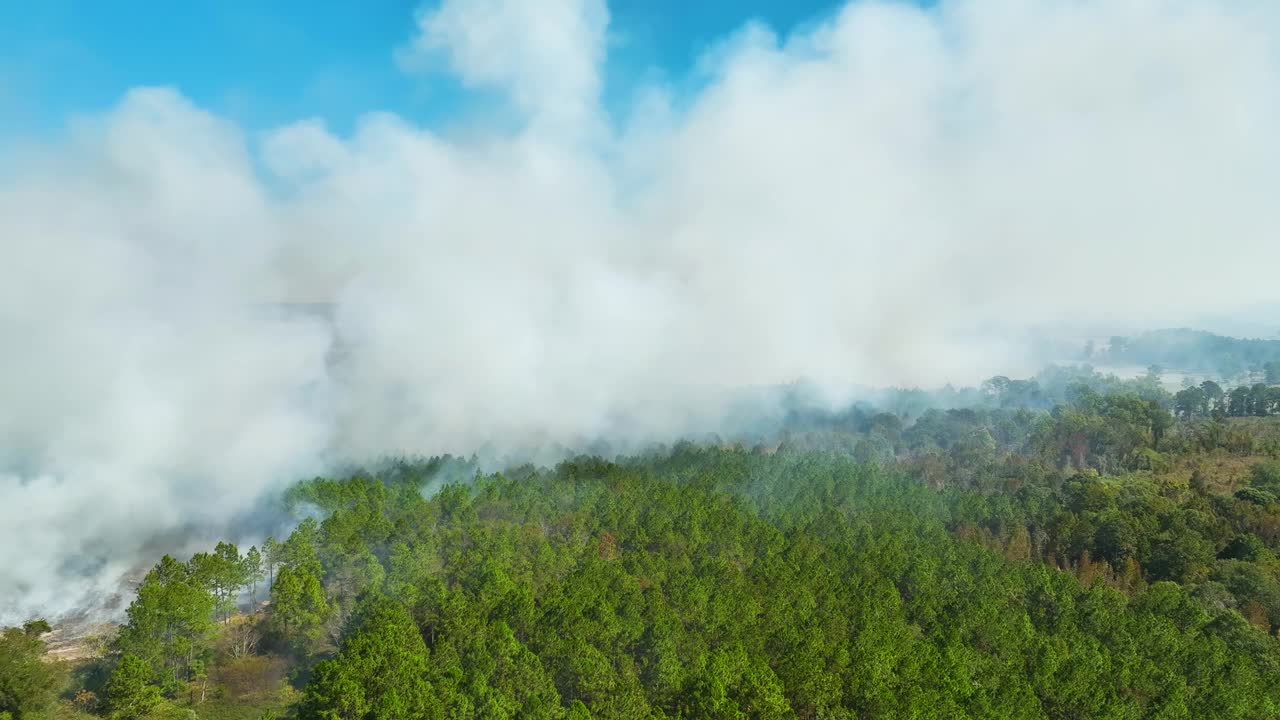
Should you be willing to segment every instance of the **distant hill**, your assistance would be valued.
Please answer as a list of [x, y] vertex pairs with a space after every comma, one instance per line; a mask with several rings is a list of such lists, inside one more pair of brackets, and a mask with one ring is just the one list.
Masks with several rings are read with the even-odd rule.
[[1148, 366], [1158, 365], [1165, 369], [1186, 372], [1213, 374], [1228, 378], [1247, 373], [1262, 372], [1268, 363], [1280, 363], [1280, 339], [1251, 339], [1222, 336], [1209, 332], [1186, 329], [1166, 329], [1147, 332], [1131, 337], [1112, 337], [1108, 346], [1094, 354], [1090, 361], [1099, 364]]

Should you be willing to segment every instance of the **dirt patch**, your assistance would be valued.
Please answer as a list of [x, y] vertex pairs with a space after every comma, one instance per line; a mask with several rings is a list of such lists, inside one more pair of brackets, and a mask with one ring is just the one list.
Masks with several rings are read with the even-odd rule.
[[107, 646], [118, 630], [118, 626], [110, 623], [62, 625], [56, 627], [42, 638], [46, 645], [45, 659], [50, 662], [78, 662], [98, 657], [104, 653]]

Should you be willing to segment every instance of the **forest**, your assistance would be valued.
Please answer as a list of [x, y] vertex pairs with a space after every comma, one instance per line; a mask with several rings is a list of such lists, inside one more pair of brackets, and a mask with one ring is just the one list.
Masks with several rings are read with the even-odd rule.
[[1210, 373], [1226, 379], [1248, 374], [1265, 374], [1271, 384], [1280, 383], [1280, 338], [1237, 338], [1189, 329], [1161, 329], [1142, 333], [1133, 337], [1115, 336], [1109, 339], [1104, 348], [1097, 348], [1094, 342], [1085, 347], [1084, 359], [1093, 362], [1122, 365], [1175, 367], [1187, 372], [1202, 374]]
[[978, 388], [930, 393], [896, 390], [836, 411], [794, 402], [776, 427], [748, 436], [700, 439], [619, 457], [577, 456], [550, 467], [514, 466], [495, 473], [472, 458], [405, 459], [295, 484], [279, 501], [296, 522], [290, 534], [243, 549], [227, 541], [189, 558], [161, 557], [141, 582], [122, 622], [87, 659], [60, 663], [41, 660], [50, 626], [39, 619], [5, 631], [0, 642], [0, 718], [390, 719], [395, 718], [1280, 718], [1280, 389], [1263, 383], [1226, 389], [1211, 381], [1170, 392], [1153, 372], [1127, 381], [1079, 367], [1049, 369], [1032, 379], [992, 378]]

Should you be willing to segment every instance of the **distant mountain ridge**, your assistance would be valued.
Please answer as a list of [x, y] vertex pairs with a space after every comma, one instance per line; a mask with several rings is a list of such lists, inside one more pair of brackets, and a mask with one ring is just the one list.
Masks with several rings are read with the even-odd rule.
[[1280, 363], [1280, 339], [1238, 338], [1219, 335], [1205, 331], [1181, 328], [1150, 331], [1130, 337], [1115, 336], [1110, 339], [1109, 345], [1090, 354], [1087, 360], [1096, 364], [1133, 365], [1157, 365], [1167, 370], [1197, 373], [1210, 373], [1229, 378], [1248, 373], [1266, 372], [1268, 365]]

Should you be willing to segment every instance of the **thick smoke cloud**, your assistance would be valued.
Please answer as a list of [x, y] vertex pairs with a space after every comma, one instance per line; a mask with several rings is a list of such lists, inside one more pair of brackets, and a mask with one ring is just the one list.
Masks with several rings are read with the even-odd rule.
[[[237, 517], [274, 489], [335, 459], [610, 439], [639, 442], [725, 426], [733, 390], [809, 378], [838, 397], [851, 384], [966, 382], [1028, 363], [1014, 337], [1048, 328], [1126, 328], [1245, 317], [1277, 302], [1280, 148], [1280, 14], [1273, 3], [1218, 0], [954, 0], [932, 10], [859, 1], [809, 30], [783, 39], [754, 24], [707, 52], [696, 93], [643, 86], [623, 119], [601, 107], [609, 12], [599, 0], [449, 0], [422, 13], [396, 57], [406, 71], [451, 72], [466, 85], [507, 99], [495, 129], [447, 135], [396, 116], [370, 115], [346, 138], [309, 119], [256, 137], [166, 89], [136, 88], [108, 112], [75, 121], [63, 139], [23, 150], [0, 170], [0, 337], [5, 338], [0, 394], [0, 623], [100, 603], [140, 557]], [[330, 318], [270, 309], [282, 302], [332, 302]]]

